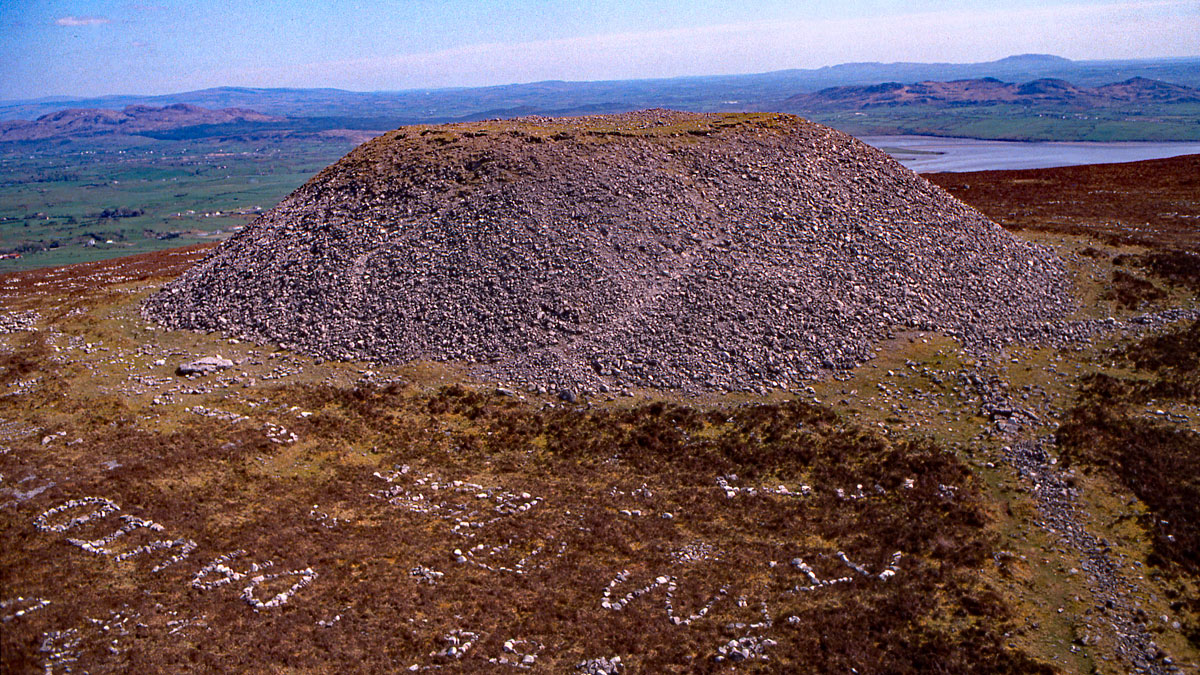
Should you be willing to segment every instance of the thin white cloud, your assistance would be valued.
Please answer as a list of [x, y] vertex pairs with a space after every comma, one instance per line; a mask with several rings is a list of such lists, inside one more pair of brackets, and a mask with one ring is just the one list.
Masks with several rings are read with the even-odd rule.
[[81, 26], [101, 25], [111, 23], [109, 18], [98, 16], [72, 16], [68, 15], [55, 19], [54, 23], [57, 25], [70, 27]]
[[1040, 52], [1075, 58], [1132, 58], [1194, 54], [1194, 36], [1200, 33], [1200, 17], [1193, 0], [1134, 0], [1095, 5], [1075, 5], [983, 11], [957, 10], [833, 20], [793, 20], [715, 25], [683, 29], [610, 34], [517, 43], [475, 44], [422, 53], [395, 54], [317, 63], [232, 69], [219, 74], [226, 80], [261, 86], [314, 86], [318, 83], [369, 89], [438, 86], [466, 86], [546, 79], [596, 80], [763, 71], [783, 68], [810, 67], [855, 61], [984, 61], [1019, 53]]

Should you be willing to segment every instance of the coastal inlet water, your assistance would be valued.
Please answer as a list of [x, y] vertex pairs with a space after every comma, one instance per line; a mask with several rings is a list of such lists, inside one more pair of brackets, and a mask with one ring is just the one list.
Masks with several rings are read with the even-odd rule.
[[1090, 164], [1125, 162], [1164, 158], [1190, 154], [1200, 154], [1200, 142], [1136, 142], [1114, 143], [1080, 142], [1018, 142], [920, 136], [863, 136], [861, 140], [892, 155], [905, 166], [919, 173], [934, 172], [956, 172], [1003, 169], [1027, 169]]

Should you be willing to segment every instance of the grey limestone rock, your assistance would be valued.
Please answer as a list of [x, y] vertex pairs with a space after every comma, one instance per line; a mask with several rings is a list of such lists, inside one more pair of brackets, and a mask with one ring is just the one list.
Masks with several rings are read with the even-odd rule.
[[235, 362], [217, 355], [205, 357], [199, 359], [191, 362], [180, 364], [177, 369], [177, 374], [185, 376], [194, 374], [205, 375], [221, 370], [233, 367]]

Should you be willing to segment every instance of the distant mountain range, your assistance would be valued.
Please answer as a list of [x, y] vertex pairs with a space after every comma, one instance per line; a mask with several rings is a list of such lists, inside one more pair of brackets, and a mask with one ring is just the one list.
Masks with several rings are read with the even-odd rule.
[[30, 141], [69, 137], [76, 138], [111, 134], [138, 135], [203, 125], [224, 125], [238, 123], [258, 123], [283, 122], [285, 118], [240, 108], [214, 110], [181, 103], [160, 107], [141, 105], [130, 105], [121, 110], [71, 108], [44, 115], [33, 121], [12, 121], [0, 122], [0, 141]]
[[1010, 83], [989, 77], [945, 82], [929, 81], [907, 84], [892, 82], [872, 85], [833, 87], [809, 94], [800, 94], [786, 99], [779, 108], [785, 111], [837, 111], [858, 110], [876, 107], [917, 105], [954, 106], [997, 104], [1035, 105], [1071, 109], [1089, 109], [1141, 103], [1151, 104], [1200, 102], [1200, 90], [1142, 77], [1131, 78], [1125, 81], [1092, 88], [1081, 87], [1061, 79], [1044, 78], [1021, 84]]
[[1190, 87], [1200, 87], [1200, 57], [1125, 61], [1074, 61], [1051, 55], [1016, 55], [986, 63], [855, 63], [805, 70], [785, 70], [758, 74], [596, 82], [570, 82], [554, 81], [486, 87], [380, 92], [357, 92], [334, 89], [268, 89], [225, 87], [157, 96], [120, 95], [95, 98], [56, 97], [36, 100], [0, 102], [0, 119], [32, 119], [67, 108], [123, 109], [130, 105], [167, 106], [182, 103], [213, 109], [239, 107], [291, 118], [330, 118], [318, 126], [382, 130], [409, 123], [428, 123], [534, 114], [561, 115], [616, 112], [655, 107], [707, 111], [772, 110], [791, 97], [832, 87], [871, 85], [886, 82], [915, 82], [994, 78], [1012, 83], [1048, 78], [1065, 80], [1083, 88], [1139, 77]]
[[757, 111], [795, 112], [854, 134], [926, 134], [1026, 140], [1200, 140], [1200, 58], [1081, 62], [1048, 55], [1020, 55], [981, 64], [855, 63], [810, 70], [786, 70], [763, 74], [601, 82], [543, 82], [489, 87], [388, 92], [356, 92], [333, 89], [262, 89], [226, 87], [158, 96], [113, 96], [89, 99], [56, 98], [0, 103], [0, 120], [35, 119], [0, 123], [0, 141], [29, 141], [121, 134], [172, 140], [225, 136], [254, 138], [332, 135], [356, 142], [397, 126], [537, 115], [554, 116], [615, 113], [648, 108], [668, 108], [706, 112]]

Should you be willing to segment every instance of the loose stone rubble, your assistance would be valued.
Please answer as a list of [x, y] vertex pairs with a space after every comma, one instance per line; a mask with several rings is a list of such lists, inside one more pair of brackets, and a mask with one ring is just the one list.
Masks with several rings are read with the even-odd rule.
[[264, 426], [268, 440], [277, 444], [289, 444], [294, 443], [298, 440], [298, 436], [294, 433], [279, 425], [267, 421]]
[[584, 660], [576, 665], [576, 670], [582, 671], [586, 675], [614, 675], [624, 671], [624, 666], [619, 656], [614, 656], [610, 658], [602, 657]]
[[[198, 570], [189, 584], [197, 590], [210, 591], [229, 583], [250, 577], [249, 584], [243, 588], [240, 598], [256, 610], [275, 608], [287, 603], [296, 593], [310, 584], [320, 575], [310, 567], [271, 574], [255, 574], [273, 565], [270, 561], [251, 564], [247, 572], [238, 572], [226, 564], [244, 555], [245, 551], [240, 549], [219, 556]], [[159, 539], [121, 551], [110, 549], [111, 545], [138, 530], [160, 533], [166, 531], [165, 527], [151, 520], [127, 514], [119, 516], [123, 524], [109, 535], [92, 540], [66, 537], [67, 542], [97, 556], [109, 556], [118, 562], [158, 551], [178, 550], [175, 554], [160, 561], [149, 570], [156, 573], [189, 557], [198, 547], [197, 543], [189, 539]], [[44, 511], [32, 522], [38, 531], [60, 533], [94, 520], [105, 518], [120, 510], [120, 506], [111, 500], [100, 497], [86, 497], [72, 499]], [[268, 581], [291, 577], [299, 578], [290, 587], [267, 600], [260, 600], [255, 593], [256, 589]], [[84, 512], [61, 523], [52, 524], [54, 517], [82, 507]], [[212, 574], [217, 578], [208, 580]]]
[[[461, 564], [468, 564], [492, 572], [503, 572], [520, 575], [526, 574], [547, 564], [546, 544], [538, 545], [526, 554], [513, 562], [507, 562], [509, 558], [521, 554], [511, 552], [515, 540], [509, 540], [501, 545], [489, 547], [484, 544], [478, 544], [468, 550], [454, 549], [453, 554], [455, 561]], [[553, 558], [561, 558], [566, 543], [559, 543]], [[501, 564], [501, 559], [507, 564]]]
[[187, 409], [188, 411], [199, 416], [223, 420], [234, 424], [248, 420], [251, 418], [235, 413], [214, 409], [207, 408], [198, 405]]
[[324, 527], [332, 529], [337, 527], [342, 520], [329, 514], [319, 510], [319, 505], [313, 505], [309, 512], [310, 516]]
[[537, 661], [537, 654], [543, 649], [543, 645], [535, 641], [522, 639], [508, 639], [503, 646], [504, 655], [488, 659], [490, 663], [505, 665], [521, 669], [531, 669]]
[[83, 639], [78, 628], [71, 628], [65, 630], [48, 632], [43, 634], [39, 652], [44, 655], [44, 672], [49, 673], [59, 672], [60, 667], [65, 672], [69, 672], [72, 664], [79, 660], [79, 647]]
[[[257, 575], [250, 580], [250, 584], [244, 588], [240, 596], [247, 604], [256, 609], [267, 609], [277, 607], [287, 603], [293, 595], [314, 581], [320, 575], [310, 567], [302, 569], [265, 575]], [[288, 589], [277, 594], [270, 599], [265, 601], [257, 599], [254, 593], [255, 588], [265, 582], [275, 579], [286, 577], [300, 577], [297, 581]]]
[[615, 587], [629, 580], [631, 573], [627, 570], [621, 570], [604, 589], [600, 603], [602, 608], [614, 611], [620, 611], [629, 603], [660, 586], [666, 585], [671, 579], [666, 576], [658, 576], [649, 584], [641, 588], [633, 590], [620, 599], [612, 600], [612, 592]]
[[[185, 539], [158, 539], [117, 553], [107, 547], [136, 530], [143, 529], [156, 533], [166, 531], [163, 526], [153, 521], [130, 515], [123, 515], [119, 517], [125, 524], [111, 534], [96, 540], [86, 540], [68, 537], [67, 542], [80, 547], [85, 551], [96, 555], [111, 556], [118, 562], [151, 552], [179, 549], [178, 553], [164, 560], [152, 568], [150, 572], [158, 572], [188, 557], [197, 547], [196, 542]], [[83, 523], [87, 521], [76, 519]], [[106, 513], [102, 511], [93, 513]]]
[[[108, 515], [121, 509], [113, 500], [100, 497], [84, 497], [70, 500], [50, 509], [39, 515], [33, 522], [35, 528], [41, 532], [63, 532], [90, 521], [104, 518]], [[59, 524], [50, 524], [52, 517], [60, 513], [90, 505], [98, 505], [100, 508], [94, 508]]]
[[445, 649], [430, 653], [430, 656], [441, 656], [456, 659], [461, 659], [471, 648], [480, 637], [479, 633], [456, 629], [442, 638], [447, 645]]
[[[850, 576], [845, 576], [829, 579], [820, 579], [810, 565], [800, 558], [794, 558], [791, 562], [792, 567], [802, 572], [809, 580], [810, 584], [804, 586], [798, 585], [790, 589], [794, 592], [806, 592], [826, 588], [833, 585], [852, 582], [854, 578]], [[836, 556], [844, 565], [865, 578], [873, 578], [883, 581], [887, 581], [899, 571], [899, 564], [903, 554], [898, 551], [893, 554], [889, 565], [877, 574], [872, 574], [862, 566], [849, 560], [842, 551], [837, 551]]]
[[766, 650], [777, 645], [776, 640], [755, 636], [747, 636], [740, 638], [734, 639], [718, 648], [718, 653], [713, 660], [719, 663], [727, 660], [736, 663], [752, 659], [769, 660]]
[[672, 564], [678, 565], [693, 564], [719, 558], [720, 555], [713, 545], [706, 542], [694, 542], [683, 546], [676, 550], [670, 552], [669, 556]]
[[0, 312], [0, 334], [7, 334], [11, 333], [36, 330], [36, 325], [40, 318], [39, 314], [35, 311], [30, 310], [28, 311], [4, 311]]
[[336, 614], [332, 619], [328, 620], [318, 620], [316, 623], [317, 626], [324, 628], [331, 628], [335, 626], [342, 618], [342, 614]]
[[678, 586], [676, 577], [671, 577], [667, 584], [666, 595], [664, 602], [669, 623], [686, 626], [705, 617], [716, 603], [723, 599], [728, 593], [728, 588], [721, 587], [699, 610], [686, 617], [681, 617], [675, 614], [674, 599]]
[[204, 622], [205, 617], [202, 615], [184, 619], [177, 619], [166, 622], [167, 630], [167, 635], [176, 635], [184, 632], [192, 628], [200, 627], [207, 629], [208, 625]]
[[1002, 448], [1004, 458], [1032, 488], [1042, 528], [1081, 554], [1080, 565], [1100, 611], [1096, 616], [1086, 616], [1083, 630], [1087, 632], [1077, 641], [1082, 647], [1099, 643], [1101, 633], [1108, 633], [1114, 638], [1116, 651], [1129, 666], [1131, 672], [1158, 674], [1178, 671], [1169, 658], [1158, 646], [1144, 621], [1140, 621], [1135, 606], [1140, 575], [1134, 578], [1122, 568], [1122, 562], [1105, 540], [1089, 530], [1075, 485], [1073, 469], [1063, 470], [1052, 453], [1055, 449], [1053, 437], [1026, 440]]
[[865, 361], [892, 325], [935, 330], [960, 337], [970, 348], [987, 349], [1029, 334], [1069, 312], [1068, 276], [1059, 258], [1044, 248], [1019, 241], [976, 212], [881, 153], [839, 132], [784, 115], [729, 116], [647, 111], [615, 116], [452, 125], [436, 128], [437, 145], [413, 128], [402, 128], [366, 144], [320, 174], [144, 304], [144, 315], [169, 327], [223, 332], [232, 337], [274, 343], [323, 358], [394, 362], [422, 359], [471, 363], [478, 375], [557, 394], [570, 405], [580, 394], [646, 387], [692, 391], [785, 388], [823, 371], [847, 369]]
[[50, 600], [39, 598], [31, 598], [27, 599], [20, 596], [14, 599], [0, 601], [0, 611], [5, 612], [0, 617], [0, 623], [6, 623], [25, 616], [33, 612], [43, 608], [51, 604]]
[[430, 585], [436, 585], [438, 581], [444, 577], [444, 573], [432, 569], [421, 565], [417, 565], [410, 570], [410, 574], [418, 583]]
[[[218, 557], [198, 571], [191, 582], [191, 586], [199, 590], [211, 590], [244, 578], [248, 574], [237, 572], [225, 564], [245, 555], [246, 551], [240, 549]], [[258, 572], [260, 568], [269, 566], [273, 563], [269, 561], [260, 566], [256, 563], [251, 566], [248, 573], [252, 574]], [[206, 581], [205, 578], [214, 573], [219, 576], [211, 581]]]
[[797, 490], [790, 490], [786, 485], [779, 485], [775, 487], [754, 487], [732, 486], [730, 482], [736, 482], [739, 477], [735, 474], [717, 477], [716, 484], [724, 493], [727, 498], [731, 499], [741, 495], [776, 495], [799, 498], [811, 494], [812, 488], [807, 485], [800, 485]]
[[389, 487], [371, 495], [412, 512], [424, 514], [435, 514], [444, 520], [454, 523], [452, 532], [468, 538], [474, 537], [478, 530], [508, 517], [529, 511], [541, 503], [542, 499], [527, 492], [516, 493], [500, 487], [489, 487], [460, 480], [441, 482], [431, 473], [419, 477], [410, 473], [411, 467], [404, 465], [397, 470], [384, 474], [375, 471], [374, 476], [389, 483]]

